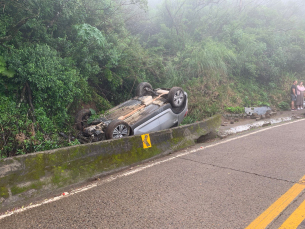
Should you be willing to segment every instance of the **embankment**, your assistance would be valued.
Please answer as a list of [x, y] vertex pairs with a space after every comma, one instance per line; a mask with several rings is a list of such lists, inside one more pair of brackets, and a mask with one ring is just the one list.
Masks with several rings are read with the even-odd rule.
[[28, 203], [36, 198], [40, 198], [51, 193], [59, 193], [62, 189], [84, 182], [91, 178], [108, 174], [128, 167], [155, 157], [168, 154], [186, 147], [194, 145], [198, 138], [218, 128], [221, 123], [221, 116], [217, 115], [207, 120], [175, 128], [152, 133], [142, 136], [132, 136], [116, 140], [111, 140], [82, 145], [75, 146], [48, 151], [34, 153], [0, 160], [0, 212], [23, 203]]

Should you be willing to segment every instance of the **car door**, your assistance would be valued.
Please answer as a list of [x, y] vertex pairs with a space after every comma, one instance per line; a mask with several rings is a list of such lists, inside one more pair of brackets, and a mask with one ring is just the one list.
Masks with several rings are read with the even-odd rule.
[[140, 135], [151, 132], [157, 131], [161, 130], [160, 129], [159, 117], [158, 116], [154, 116], [143, 123], [134, 129], [134, 135]]
[[178, 121], [178, 115], [173, 113], [171, 109], [167, 109], [162, 113], [161, 114], [159, 117], [160, 128], [161, 130], [170, 128], [176, 125], [177, 125]]

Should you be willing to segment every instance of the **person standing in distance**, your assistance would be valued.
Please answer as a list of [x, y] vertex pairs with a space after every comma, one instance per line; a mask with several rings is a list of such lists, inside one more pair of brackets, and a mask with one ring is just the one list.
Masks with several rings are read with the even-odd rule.
[[304, 94], [305, 88], [303, 85], [303, 84], [302, 80], [299, 84], [298, 86], [297, 84], [297, 98], [295, 102], [295, 108], [299, 110], [302, 109], [303, 109], [304, 98]]
[[296, 84], [297, 86], [297, 81], [296, 79], [293, 83], [293, 85], [291, 87], [291, 111], [295, 111], [296, 110], [294, 104], [295, 106], [295, 102], [297, 97], [297, 91]]

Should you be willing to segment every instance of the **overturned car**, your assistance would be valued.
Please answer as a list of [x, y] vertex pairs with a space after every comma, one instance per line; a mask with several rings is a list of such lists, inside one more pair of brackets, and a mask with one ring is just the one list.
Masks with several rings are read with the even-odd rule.
[[76, 122], [77, 128], [81, 131], [77, 139], [82, 143], [94, 142], [104, 140], [120, 138], [131, 135], [139, 135], [155, 131], [171, 128], [179, 125], [187, 114], [188, 108], [188, 101], [187, 94], [181, 87], [173, 87], [170, 89], [159, 88], [154, 90], [148, 82], [141, 82], [136, 89], [136, 97], [125, 102], [107, 111], [97, 119], [93, 120], [89, 125], [87, 121], [91, 113], [92, 112], [88, 109], [81, 110], [76, 117]]

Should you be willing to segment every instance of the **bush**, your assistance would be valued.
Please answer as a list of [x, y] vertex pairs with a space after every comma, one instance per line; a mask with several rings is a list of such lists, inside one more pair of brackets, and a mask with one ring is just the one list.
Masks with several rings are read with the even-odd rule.
[[49, 46], [39, 44], [35, 45], [27, 44], [21, 49], [13, 49], [6, 56], [9, 67], [16, 72], [13, 78], [9, 79], [8, 82], [13, 85], [17, 85], [15, 89], [24, 87], [26, 85], [31, 89], [32, 93], [34, 107], [38, 108], [42, 107], [45, 112], [51, 116], [62, 116], [63, 118], [58, 120], [63, 124], [66, 118], [67, 107], [72, 103], [75, 97], [79, 96], [81, 92], [77, 87], [77, 83], [79, 80], [79, 76], [78, 72], [69, 58], [61, 58], [58, 52]]
[[225, 110], [231, 113], [236, 113], [234, 114], [240, 113], [244, 113], [245, 112], [244, 107], [225, 107]]
[[79, 141], [70, 142], [59, 137], [58, 136], [58, 121], [50, 119], [42, 107], [35, 110], [35, 116], [38, 122], [33, 122], [30, 118], [34, 115], [30, 110], [28, 105], [24, 103], [20, 105], [15, 103], [11, 98], [0, 94], [0, 137], [0, 158], [4, 158], [22, 154], [53, 149], [71, 145], [79, 144]]
[[16, 104], [6, 96], [0, 96], [1, 103], [0, 104], [0, 136], [1, 134], [0, 143], [0, 157], [2, 158], [7, 157], [14, 146], [15, 138], [18, 132], [18, 129], [20, 129], [19, 124], [19, 117], [18, 110], [14, 107], [16, 107]]
[[290, 110], [290, 106], [289, 103], [283, 101], [279, 103], [278, 106], [280, 109], [286, 111], [286, 110]]

